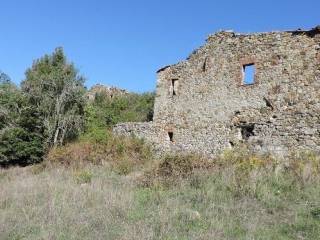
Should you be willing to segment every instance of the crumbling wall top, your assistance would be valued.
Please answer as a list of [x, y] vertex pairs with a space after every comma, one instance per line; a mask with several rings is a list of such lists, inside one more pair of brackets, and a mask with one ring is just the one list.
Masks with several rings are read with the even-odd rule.
[[[237, 33], [233, 31], [235, 30], [221, 30], [213, 34], [209, 35], [207, 39], [206, 40], [206, 44], [210, 44], [215, 42], [228, 41], [227, 39], [237, 38], [252, 37], [262, 37], [266, 36], [275, 35], [280, 36], [279, 34], [291, 35], [293, 36], [300, 35], [304, 35], [312, 38], [318, 36], [320, 39], [320, 25], [317, 25], [317, 26], [309, 30], [297, 29], [297, 30], [275, 31], [268, 32], [252, 33]], [[161, 68], [157, 71], [157, 75], [158, 74], [164, 71], [168, 71], [169, 69], [178, 68], [184, 65], [186, 61], [182, 61], [176, 64], [168, 65], [167, 65]], [[201, 46], [201, 47], [195, 50], [188, 56], [186, 60], [192, 59], [191, 58], [202, 50], [204, 46]]]
[[313, 37], [318, 34], [320, 34], [320, 25], [317, 25], [317, 26], [309, 30], [305, 30], [298, 28], [300, 29], [295, 30], [275, 31], [268, 32], [248, 33], [237, 33], [232, 30], [221, 30], [213, 34], [210, 34], [207, 39], [206, 41], [209, 42], [218, 38], [238, 37], [241, 36], [256, 36], [284, 33], [290, 33], [293, 35], [306, 35], [312, 37]]

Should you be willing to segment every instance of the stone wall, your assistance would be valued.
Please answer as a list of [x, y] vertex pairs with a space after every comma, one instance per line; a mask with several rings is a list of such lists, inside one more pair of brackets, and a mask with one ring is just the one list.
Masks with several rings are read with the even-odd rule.
[[[320, 27], [307, 31], [293, 31], [262, 33], [247, 35], [226, 31], [219, 32], [209, 37], [205, 45], [193, 52], [187, 60], [174, 65], [163, 68], [158, 71], [156, 97], [153, 122], [147, 124], [148, 128], [142, 128], [143, 124], [122, 124], [115, 127], [115, 132], [123, 134], [128, 132], [144, 138], [161, 152], [174, 151], [180, 151], [199, 152], [214, 156], [226, 148], [231, 148], [241, 143], [245, 143], [258, 151], [284, 155], [290, 150], [303, 149], [308, 149], [320, 151]], [[244, 67], [248, 65], [253, 65], [255, 69], [254, 84], [244, 84]]]

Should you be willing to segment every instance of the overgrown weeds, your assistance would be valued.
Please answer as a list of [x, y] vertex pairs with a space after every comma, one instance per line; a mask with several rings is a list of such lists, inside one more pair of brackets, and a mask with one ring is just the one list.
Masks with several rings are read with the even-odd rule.
[[92, 136], [84, 138], [77, 142], [68, 144], [50, 151], [46, 160], [52, 163], [57, 163], [76, 168], [78, 168], [89, 163], [96, 165], [109, 165], [113, 169], [120, 174], [127, 174], [140, 167], [152, 158], [151, 150], [148, 145], [146, 145], [142, 139], [134, 138], [115, 136], [105, 130], [106, 131], [104, 135], [99, 135], [99, 138], [91, 138]]
[[92, 178], [93, 176], [92, 172], [91, 172], [88, 170], [82, 170], [80, 171], [76, 171], [74, 174], [74, 176], [76, 183], [80, 184], [84, 184], [91, 183]]
[[187, 178], [194, 174], [195, 171], [200, 170], [208, 170], [214, 168], [214, 162], [202, 156], [198, 155], [190, 154], [185, 155], [167, 155], [161, 158], [144, 171], [144, 176], [141, 181], [142, 185], [149, 186], [161, 184], [168, 185], [168, 186], [173, 185], [177, 182]]
[[320, 156], [313, 152], [304, 151], [302, 152], [293, 152], [288, 158], [288, 162], [287, 167], [289, 172], [290, 171], [294, 175], [298, 182], [302, 183], [302, 184], [306, 183], [315, 179], [318, 179], [320, 175]]
[[[117, 139], [103, 144], [99, 143], [99, 148], [112, 147], [111, 149], [101, 151], [101, 159], [105, 152], [112, 152], [116, 158], [107, 157], [102, 159], [108, 163], [93, 164], [83, 156], [83, 165], [76, 164], [78, 155], [69, 150], [55, 149], [74, 157], [66, 168], [61, 155], [61, 164], [56, 164], [53, 159], [35, 168], [29, 167], [24, 169], [14, 168], [0, 171], [0, 210], [2, 214], [0, 220], [0, 239], [176, 239], [298, 239], [309, 240], [318, 239], [320, 232], [320, 189], [319, 156], [309, 153], [298, 153], [281, 160], [267, 156], [259, 156], [245, 149], [236, 149], [226, 152], [216, 159], [209, 160], [202, 156], [190, 155], [168, 156], [155, 160], [151, 157], [143, 156], [144, 160], [133, 166], [130, 157], [136, 155], [127, 151], [132, 151], [141, 156], [141, 143], [134, 142], [117, 144]], [[89, 158], [98, 153], [89, 153]]]
[[212, 174], [222, 174], [228, 187], [238, 194], [256, 194], [256, 190], [263, 181], [273, 179], [279, 180], [284, 178], [300, 186], [309, 182], [318, 182], [320, 179], [320, 157], [314, 153], [306, 152], [293, 153], [285, 159], [278, 159], [269, 155], [260, 155], [253, 152], [246, 148], [237, 148], [239, 149], [227, 150], [215, 159], [209, 159], [199, 155], [168, 155], [163, 157], [144, 172], [144, 178], [142, 178], [142, 185], [149, 186], [162, 184], [167, 185], [171, 185], [175, 183], [194, 175], [195, 172], [208, 172]]

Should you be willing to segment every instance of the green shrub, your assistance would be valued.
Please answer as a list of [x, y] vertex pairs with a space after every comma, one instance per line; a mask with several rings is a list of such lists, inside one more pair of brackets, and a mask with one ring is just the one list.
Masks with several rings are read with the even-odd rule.
[[37, 163], [41, 161], [44, 153], [44, 150], [41, 136], [32, 132], [28, 132], [22, 128], [18, 127], [14, 128], [9, 128], [4, 130], [0, 137], [0, 143], [1, 141], [0, 150], [0, 165], [5, 165], [16, 164], [25, 165], [33, 163]]
[[320, 220], [320, 207], [316, 208], [315, 208], [311, 210], [311, 214], [314, 219]]
[[118, 96], [111, 98], [103, 94], [97, 94], [94, 101], [88, 103], [85, 109], [85, 130], [86, 134], [98, 132], [102, 129], [110, 128], [114, 125], [120, 122], [138, 122], [151, 121], [153, 117], [153, 109], [155, 94], [151, 93], [137, 94], [132, 93], [122, 96]]
[[91, 128], [90, 131], [87, 131], [79, 137], [80, 141], [89, 142], [97, 144], [107, 144], [111, 137], [110, 132], [106, 128], [102, 127], [99, 127], [95, 128]]
[[75, 172], [74, 176], [75, 178], [76, 183], [78, 184], [82, 184], [91, 183], [93, 175], [89, 170], [83, 170]]

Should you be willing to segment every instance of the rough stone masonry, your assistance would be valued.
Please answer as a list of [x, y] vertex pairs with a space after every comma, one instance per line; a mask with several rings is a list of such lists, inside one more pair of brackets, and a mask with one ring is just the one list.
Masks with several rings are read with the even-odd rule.
[[[231, 31], [222, 31], [209, 36], [205, 45], [193, 52], [186, 60], [174, 65], [164, 67], [157, 72], [158, 76], [153, 122], [144, 123], [128, 123], [118, 124], [114, 129], [114, 133], [126, 135], [135, 135], [151, 143], [156, 152], [160, 153], [175, 152], [193, 152], [202, 153], [214, 156], [227, 148], [231, 148], [244, 143], [258, 152], [284, 155], [293, 150], [311, 150], [320, 152], [320, 25], [307, 31], [302, 30], [251, 34], [238, 34]], [[249, 68], [254, 69], [253, 81], [246, 83], [246, 75]]]

